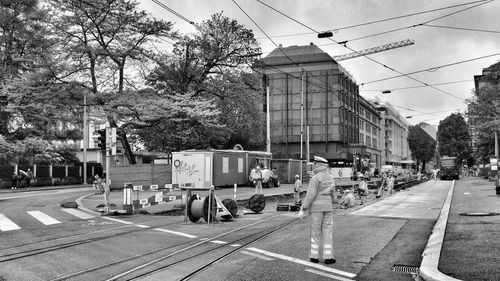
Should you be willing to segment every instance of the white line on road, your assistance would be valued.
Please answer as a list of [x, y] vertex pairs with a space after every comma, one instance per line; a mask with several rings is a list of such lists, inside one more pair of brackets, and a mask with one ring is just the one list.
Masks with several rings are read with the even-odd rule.
[[220, 244], [225, 244], [229, 243], [224, 241], [218, 240], [214, 240], [210, 241], [211, 243]]
[[242, 253], [255, 257], [268, 261], [271, 261], [275, 259], [271, 258], [270, 258], [259, 254], [246, 251], [239, 251]]
[[153, 229], [155, 230], [167, 233], [178, 235], [190, 238], [197, 238], [197, 236], [192, 235], [180, 232], [164, 229], [158, 228]]
[[92, 215], [85, 212], [81, 211], [77, 209], [69, 208], [63, 208], [61, 210], [79, 218], [85, 220], [94, 218], [96, 217]]
[[353, 279], [349, 279], [342, 277], [341, 277], [334, 275], [328, 274], [324, 272], [312, 269], [308, 269], [304, 270], [315, 274], [316, 274], [333, 279], [343, 281], [353, 281]]
[[21, 228], [12, 221], [2, 214], [0, 214], [0, 230], [3, 231], [17, 230]]
[[130, 222], [118, 219], [106, 217], [102, 217], [105, 219], [117, 222], [124, 224], [128, 224], [129, 225], [134, 223], [132, 222]]
[[293, 262], [318, 269], [336, 274], [351, 278], [355, 278], [356, 274], [351, 273], [335, 269], [325, 266], [314, 263], [283, 255], [275, 253], [270, 252], [263, 250], [251, 247], [252, 248], [247, 248], [248, 250], [263, 254], [269, 256], [289, 261]]
[[57, 224], [61, 223], [61, 222], [55, 219], [40, 211], [28, 211], [27, 213], [29, 214], [42, 223], [42, 224], [46, 225], [50, 225]]
[[150, 226], [138, 224], [134, 226], [136, 226], [142, 228], [150, 228]]

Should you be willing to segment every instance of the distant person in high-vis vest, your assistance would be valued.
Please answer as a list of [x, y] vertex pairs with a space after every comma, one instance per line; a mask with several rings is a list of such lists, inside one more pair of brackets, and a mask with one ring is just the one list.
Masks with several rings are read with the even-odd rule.
[[322, 157], [314, 156], [313, 167], [314, 176], [310, 179], [305, 197], [299, 215], [300, 216], [307, 212], [310, 216], [310, 252], [309, 256], [311, 262], [318, 263], [320, 259], [320, 252], [322, 252], [325, 264], [332, 264], [336, 261], [333, 255], [333, 206], [335, 202], [335, 186], [334, 179], [328, 171], [328, 161]]

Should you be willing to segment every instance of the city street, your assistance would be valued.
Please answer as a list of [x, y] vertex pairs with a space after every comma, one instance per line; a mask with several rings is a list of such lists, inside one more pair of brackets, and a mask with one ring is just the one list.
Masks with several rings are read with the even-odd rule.
[[[184, 280], [188, 277], [193, 280], [413, 280], [409, 273], [397, 272], [392, 269], [396, 265], [419, 267], [421, 255], [450, 186], [451, 181], [430, 181], [378, 200], [372, 199], [367, 205], [349, 209], [337, 209], [334, 221], [334, 251], [337, 261], [334, 265], [310, 264], [307, 254], [309, 249], [308, 219], [297, 219], [295, 212], [276, 212], [276, 202], [269, 202], [261, 214], [245, 213], [232, 221], [211, 224], [199, 223], [186, 223], [182, 216], [161, 216], [139, 215], [113, 217], [83, 216], [81, 211], [70, 213], [59, 207], [58, 202], [68, 199], [72, 200], [92, 191], [87, 188], [52, 191], [21, 192], [1, 194], [2, 216], [11, 220], [20, 228], [8, 230], [2, 220], [2, 237], [0, 252], [0, 278], [7, 280], [126, 280], [137, 277], [142, 280]], [[34, 219], [37, 211], [48, 216], [43, 220]]]

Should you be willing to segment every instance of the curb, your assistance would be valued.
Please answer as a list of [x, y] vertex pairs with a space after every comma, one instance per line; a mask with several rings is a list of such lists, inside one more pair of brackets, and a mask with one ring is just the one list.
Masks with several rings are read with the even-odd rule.
[[88, 195], [84, 195], [76, 199], [75, 202], [77, 203], [78, 209], [79, 209], [86, 212], [99, 216], [101, 216], [101, 213], [95, 211], [87, 208], [83, 206], [81, 200], [86, 198], [87, 197], [91, 195], [86, 194]]
[[453, 179], [452, 185], [445, 200], [438, 219], [434, 226], [426, 246], [422, 254], [423, 258], [419, 269], [418, 280], [431, 281], [461, 281], [459, 280], [444, 274], [438, 270], [438, 266], [447, 223], [455, 182]]

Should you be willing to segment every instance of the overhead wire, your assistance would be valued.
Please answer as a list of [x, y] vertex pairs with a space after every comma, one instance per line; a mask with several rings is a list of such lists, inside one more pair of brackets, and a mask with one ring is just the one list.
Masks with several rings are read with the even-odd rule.
[[[425, 85], [422, 85], [418, 86], [413, 86], [394, 88], [374, 89], [364, 89], [359, 91], [370, 92], [370, 91], [377, 92], [381, 92], [385, 90], [395, 91], [396, 90], [401, 90], [419, 88], [423, 88], [428, 86]], [[446, 82], [431, 84], [429, 85], [436, 86], [445, 85], [461, 83], [470, 82], [475, 81], [473, 80], [467, 79], [469, 80], [462, 80], [458, 81]]]
[[[367, 55], [362, 55], [371, 61], [384, 67], [390, 70], [417, 82], [427, 86], [440, 92], [453, 97], [462, 101], [464, 101], [464, 99], [457, 96], [453, 94], [433, 86], [430, 86], [429, 84], [411, 76], [395, 69], [376, 60], [372, 58]], [[269, 5], [265, 3], [260, 0], [255, 0], [258, 2], [280, 14], [301, 25], [314, 32], [318, 33], [320, 32], [314, 29], [315, 28], [310, 27], [303, 23], [284, 13]], [[485, 4], [490, 2], [494, 0], [489, 0], [485, 1], [479, 1], [482, 3], [445, 15], [439, 17], [425, 22], [427, 23], [453, 15]], [[337, 41], [331, 38], [326, 38], [333, 42], [337, 43], [354, 52], [356, 52], [355, 50], [349, 47], [345, 44], [341, 44]]]
[[[406, 73], [408, 75], [410, 75], [428, 71], [435, 71], [439, 69], [447, 67], [465, 63], [473, 61], [491, 57], [498, 56], [500, 55], [500, 52], [492, 54], [483, 56], [465, 60], [460, 61], [452, 63], [436, 66], [424, 69]], [[361, 85], [364, 85], [379, 82], [388, 80], [405, 76], [407, 76], [403, 74], [399, 75], [384, 78], [370, 81], [361, 83]]]
[[[153, 0], [153, 2], [154, 2], [162, 7], [190, 24], [194, 25], [197, 27], [193, 21], [191, 21], [174, 10], [165, 5], [157, 0]], [[293, 61], [275, 42], [271, 39], [269, 37], [253, 19], [238, 5], [235, 0], [234, 0], [233, 1], [248, 18], [265, 34], [266, 34], [273, 44], [275, 44], [277, 48], [279, 48], [282, 53], [293, 63]], [[282, 70], [273, 66], [269, 66], [272, 68], [278, 71], [288, 75], [293, 78], [300, 79], [302, 79], [302, 77], [298, 77], [285, 72]], [[316, 86], [317, 86], [323, 90], [327, 90], [322, 86], [324, 85], [320, 85], [316, 84]], [[279, 88], [273, 87], [270, 88], [276, 89], [282, 92], [283, 92], [283, 90]], [[425, 83], [424, 87], [428, 87], [429, 85]], [[312, 84], [315, 84], [310, 81], [305, 81]], [[325, 82], [320, 79], [318, 79], [322, 82]], [[257, 1], [262, 3], [261, 1], [257, 0]], [[308, 27], [309, 29], [313, 30], [315, 29], [312, 29]], [[306, 70], [304, 69], [300, 66], [304, 71]], [[267, 5], [263, 3], [263, 4], [267, 6]], [[276, 11], [280, 13], [282, 12]], [[318, 77], [312, 76], [316, 78]], [[355, 50], [350, 49], [353, 51]], [[317, 33], [317, 31], [314, 32]], [[478, 1], [481, 2], [483, 1]]]
[[[342, 30], [358, 27], [389, 21], [404, 18], [428, 13], [432, 13], [437, 11], [449, 9], [467, 5], [475, 4], [476, 3], [488, 1], [489, 0], [481, 0], [459, 4], [433, 9], [408, 14], [399, 16], [392, 17], [384, 19], [378, 20], [347, 26], [326, 30], [328, 31], [332, 31], [336, 33], [337, 31]], [[272, 38], [288, 37], [302, 35], [316, 34], [318, 32], [305, 32], [303, 33], [298, 33], [281, 35], [269, 36]], [[258, 39], [263, 39], [268, 37], [262, 37]]]
[[425, 24], [422, 26], [428, 27], [432, 27], [448, 29], [462, 30], [469, 31], [480, 32], [491, 33], [500, 34], [500, 31], [492, 30], [477, 29], [473, 28], [457, 27], [447, 26], [439, 25]]

